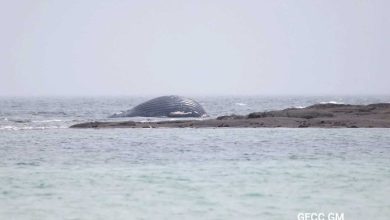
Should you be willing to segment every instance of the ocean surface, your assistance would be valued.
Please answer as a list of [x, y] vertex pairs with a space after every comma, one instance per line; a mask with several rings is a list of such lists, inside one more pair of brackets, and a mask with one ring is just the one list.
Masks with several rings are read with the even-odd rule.
[[[0, 97], [0, 219], [200, 219], [297, 219], [298, 213], [342, 213], [345, 219], [390, 219], [390, 129], [341, 128], [337, 129], [238, 128], [200, 129], [187, 128], [179, 129], [68, 129], [71, 124], [95, 120], [104, 121], [111, 114], [131, 107], [152, 97], [33, 97]], [[366, 104], [380, 102], [390, 102], [390, 96], [342, 97], [278, 97], [246, 96], [195, 97], [212, 117], [229, 114], [246, 114], [251, 112], [304, 106], [324, 102], [331, 102], [355, 104]], [[139, 121], [162, 120], [158, 118], [134, 118]]]

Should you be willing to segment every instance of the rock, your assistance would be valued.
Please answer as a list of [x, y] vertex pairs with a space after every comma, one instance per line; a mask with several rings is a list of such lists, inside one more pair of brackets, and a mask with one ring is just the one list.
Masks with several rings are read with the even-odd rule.
[[220, 116], [215, 119], [219, 120], [223, 120], [234, 119], [242, 119], [246, 118], [245, 116], [232, 114], [233, 115], [225, 116]]
[[98, 122], [94, 121], [96, 122], [91, 122], [76, 124], [69, 127], [72, 128], [101, 128], [118, 127], [129, 127], [136, 126], [136, 124], [134, 121], [116, 122]]
[[180, 120], [170, 121], [148, 122], [136, 122], [132, 121], [116, 122], [90, 122], [73, 125], [71, 128], [153, 128], [167, 127], [172, 128], [187, 127], [199, 128], [210, 127], [214, 128], [221, 127], [290, 127], [294, 128], [315, 127], [322, 127], [326, 128], [339, 127], [349, 127], [353, 128], [357, 127], [368, 128], [373, 127], [390, 128], [390, 103], [376, 103], [378, 104], [362, 105], [326, 104], [317, 104], [302, 109], [292, 108], [288, 108], [283, 110], [260, 112], [254, 112], [247, 115], [236, 115], [220, 116], [215, 119], [195, 120]]

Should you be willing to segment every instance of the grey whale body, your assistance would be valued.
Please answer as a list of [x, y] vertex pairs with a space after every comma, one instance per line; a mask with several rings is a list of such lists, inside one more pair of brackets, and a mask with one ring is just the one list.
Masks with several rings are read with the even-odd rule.
[[124, 117], [198, 117], [207, 116], [206, 112], [201, 105], [197, 102], [191, 99], [179, 96], [162, 96], [150, 100], [136, 106], [130, 110], [114, 114], [115, 115], [110, 116], [111, 118]]

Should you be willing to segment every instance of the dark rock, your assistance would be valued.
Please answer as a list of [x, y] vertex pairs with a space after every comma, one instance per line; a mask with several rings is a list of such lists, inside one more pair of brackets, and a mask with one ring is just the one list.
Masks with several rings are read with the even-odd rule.
[[363, 105], [325, 104], [319, 104], [300, 109], [292, 108], [277, 111], [255, 112], [251, 113], [246, 116], [240, 115], [221, 116], [215, 119], [195, 120], [180, 120], [170, 121], [148, 122], [135, 122], [131, 121], [119, 122], [90, 122], [73, 125], [71, 128], [150, 128], [168, 127], [172, 128], [185, 127], [201, 128], [206, 127], [210, 127], [214, 128], [221, 127], [290, 127], [298, 128], [311, 127], [321, 127], [325, 128], [340, 127], [348, 127], [352, 128], [359, 127], [365, 128], [372, 127], [390, 128], [390, 103], [377, 103], [379, 104]]
[[309, 106], [303, 109], [324, 109], [333, 108], [348, 107], [352, 105], [342, 104], [336, 104], [330, 103], [327, 103], [323, 104], [317, 104]]
[[247, 118], [260, 118], [267, 117], [266, 115], [268, 114], [265, 112], [256, 112], [248, 114]]
[[100, 128], [117, 127], [128, 127], [135, 126], [136, 124], [135, 122], [131, 121], [126, 121], [124, 122], [89, 122], [85, 123], [77, 124], [70, 126], [70, 128]]
[[300, 118], [309, 119], [313, 118], [324, 117], [333, 117], [333, 114], [328, 112], [320, 111], [309, 110], [295, 109], [287, 109], [285, 110], [278, 111], [260, 112], [251, 113], [246, 117], [251, 118], [255, 118], [276, 117], [281, 117]]
[[220, 116], [215, 119], [219, 120], [223, 120], [234, 119], [242, 119], [246, 118], [245, 116], [232, 114], [233, 115], [224, 116]]
[[371, 104], [367, 105], [368, 107], [381, 108], [390, 108], [390, 103], [374, 103], [376, 104]]

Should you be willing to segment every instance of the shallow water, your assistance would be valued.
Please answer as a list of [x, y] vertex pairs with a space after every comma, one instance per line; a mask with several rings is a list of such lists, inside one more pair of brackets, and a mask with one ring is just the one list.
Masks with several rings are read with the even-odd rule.
[[[109, 121], [122, 120], [122, 118], [116, 119], [108, 119], [108, 116], [120, 111], [127, 110], [153, 97], [127, 97], [122, 97], [27, 97], [0, 97], [0, 130], [18, 130], [45, 129], [68, 128], [70, 125], [83, 122], [97, 120], [102, 121], [111, 120]], [[194, 97], [205, 109], [211, 117], [234, 114], [247, 114], [252, 112], [270, 110], [275, 110], [293, 107], [303, 107], [314, 104], [328, 102], [355, 104], [366, 104], [382, 102], [390, 102], [390, 96], [320, 96], [316, 97], [282, 96], [216, 96], [214, 97]], [[143, 121], [154, 120], [168, 120], [165, 118], [143, 118], [131, 118], [131, 120]]]
[[[0, 130], [0, 219], [296, 219], [299, 212], [333, 212], [344, 213], [345, 219], [388, 219], [390, 215], [390, 129], [317, 129], [313, 128], [297, 129], [276, 128], [242, 129], [225, 128], [221, 129], [92, 129], [81, 130], [65, 128], [71, 123], [104, 117], [120, 107], [114, 105], [120, 98], [102, 100], [96, 99], [50, 99], [41, 98], [42, 102], [38, 105], [36, 100], [18, 101], [19, 105], [1, 102], [1, 117], [27, 121], [23, 122], [7, 122], [1, 126], [15, 126]], [[268, 109], [312, 102], [306, 98], [296, 98], [289, 102], [270, 102], [254, 107], [249, 98], [240, 100], [218, 101], [209, 98], [202, 101], [207, 109], [211, 106], [230, 106], [229, 113], [245, 113], [255, 108]], [[43, 122], [42, 128], [37, 126], [36, 119], [61, 121]], [[215, 109], [212, 114], [222, 114]], [[73, 102], [89, 104], [71, 104]], [[47, 112], [36, 114], [32, 112]]]

